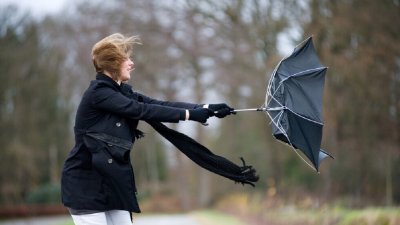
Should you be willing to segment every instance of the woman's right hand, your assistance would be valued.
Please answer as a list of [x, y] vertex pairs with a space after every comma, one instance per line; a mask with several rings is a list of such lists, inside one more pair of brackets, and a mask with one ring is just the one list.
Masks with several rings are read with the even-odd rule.
[[198, 122], [202, 123], [206, 123], [208, 118], [213, 115], [212, 111], [210, 109], [206, 108], [195, 108], [197, 109], [192, 109], [188, 110], [189, 112], [189, 120], [197, 121]]
[[214, 114], [212, 114], [219, 118], [223, 118], [227, 116], [227, 115], [236, 114], [234, 111], [234, 108], [231, 107], [225, 103], [221, 103], [217, 104], [209, 104], [208, 107]]

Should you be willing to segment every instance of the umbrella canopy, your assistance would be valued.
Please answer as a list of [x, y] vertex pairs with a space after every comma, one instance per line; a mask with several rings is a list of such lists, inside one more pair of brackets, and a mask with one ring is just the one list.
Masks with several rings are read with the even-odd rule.
[[321, 64], [313, 46], [312, 37], [310, 37], [297, 46], [291, 55], [283, 59], [277, 66], [272, 74], [268, 85], [265, 105], [263, 108], [271, 119], [273, 135], [279, 140], [292, 146], [296, 152], [299, 150], [307, 157], [318, 172], [321, 160], [328, 156], [332, 157], [320, 148], [321, 144], [323, 126], [322, 109], [322, 99], [324, 86], [325, 76], [327, 68]]

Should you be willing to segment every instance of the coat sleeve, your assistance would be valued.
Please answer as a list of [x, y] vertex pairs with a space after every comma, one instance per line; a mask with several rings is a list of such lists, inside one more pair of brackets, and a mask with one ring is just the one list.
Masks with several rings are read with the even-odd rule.
[[93, 89], [92, 96], [92, 103], [94, 108], [126, 117], [131, 119], [142, 120], [147, 120], [163, 122], [179, 122], [179, 120], [184, 119], [185, 110], [179, 108], [156, 104], [152, 104], [151, 102], [140, 102], [136, 100], [126, 97], [122, 93], [107, 86], [99, 85]]
[[139, 96], [137, 97], [142, 99], [144, 103], [160, 105], [172, 107], [186, 109], [194, 109], [202, 106], [202, 105], [190, 103], [184, 102], [175, 102], [165, 101], [154, 99], [152, 98], [136, 92], [136, 94]]

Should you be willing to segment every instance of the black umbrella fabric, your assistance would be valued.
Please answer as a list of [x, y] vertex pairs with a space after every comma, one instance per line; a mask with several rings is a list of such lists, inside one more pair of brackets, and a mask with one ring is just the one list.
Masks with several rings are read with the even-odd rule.
[[331, 155], [320, 149], [323, 129], [322, 106], [322, 101], [325, 78], [327, 68], [321, 64], [316, 52], [312, 41], [312, 37], [310, 37], [294, 49], [293, 53], [280, 62], [271, 76], [267, 90], [266, 104], [267, 112], [273, 124], [272, 129], [273, 135], [278, 139], [290, 145], [295, 149], [302, 151], [318, 172], [321, 160]]
[[292, 146], [296, 153], [299, 149], [308, 159], [312, 166], [305, 160], [306, 163], [318, 171], [320, 163], [325, 157], [333, 157], [321, 149], [320, 150], [323, 129], [322, 106], [322, 102], [324, 85], [327, 68], [321, 64], [316, 52], [312, 40], [312, 36], [297, 46], [291, 55], [281, 60], [272, 74], [268, 84], [265, 103], [261, 108], [253, 109], [245, 109], [235, 110], [236, 112], [245, 111], [263, 111], [267, 113], [272, 123], [272, 134], [279, 140]]

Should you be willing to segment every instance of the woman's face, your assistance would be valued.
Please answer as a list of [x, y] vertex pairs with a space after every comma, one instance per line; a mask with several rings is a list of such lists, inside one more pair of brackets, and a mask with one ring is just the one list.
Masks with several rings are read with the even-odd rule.
[[119, 81], [123, 81], [122, 82], [126, 81], [130, 79], [130, 72], [134, 70], [134, 65], [133, 61], [129, 58], [122, 63], [120, 71]]

